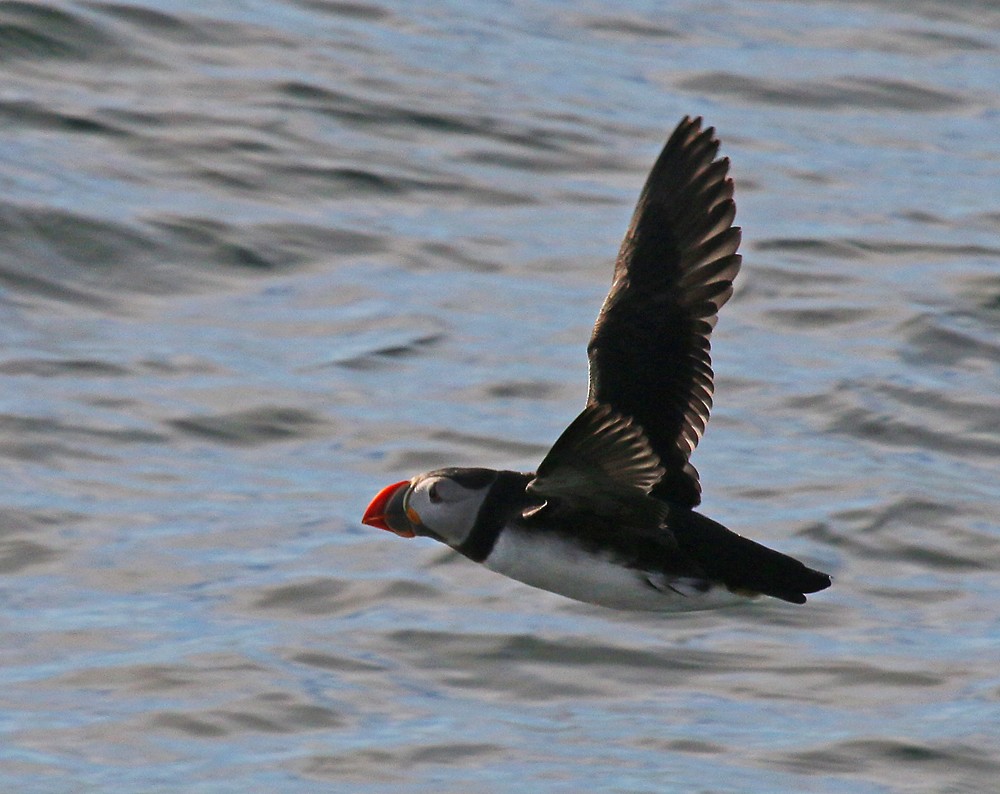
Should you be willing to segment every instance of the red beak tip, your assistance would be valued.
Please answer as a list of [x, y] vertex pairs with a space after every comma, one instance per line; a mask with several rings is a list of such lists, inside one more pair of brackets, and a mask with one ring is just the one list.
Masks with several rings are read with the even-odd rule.
[[385, 524], [383, 515], [369, 515], [367, 512], [362, 519], [362, 523], [366, 525], [382, 529], [388, 529], [388, 526]]
[[415, 537], [414, 533], [406, 531], [401, 531], [394, 529], [388, 525], [385, 519], [385, 513], [388, 503], [397, 490], [401, 487], [409, 485], [409, 480], [393, 483], [379, 491], [368, 506], [362, 518], [362, 524], [393, 532], [402, 537]]

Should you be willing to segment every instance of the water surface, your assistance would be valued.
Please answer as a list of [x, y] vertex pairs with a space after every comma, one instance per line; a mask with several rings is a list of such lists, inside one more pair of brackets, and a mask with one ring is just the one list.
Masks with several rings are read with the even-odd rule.
[[[0, 4], [0, 425], [2, 437], [0, 780], [9, 791], [236, 791], [981, 792], [1000, 775], [998, 460], [1000, 328], [1000, 11], [985, 2], [518, 3], [149, 2]], [[359, 524], [366, 502], [379, 486], [444, 463], [533, 468], [585, 399], [585, 340], [608, 285], [614, 254], [647, 169], [681, 116], [699, 113], [718, 128], [735, 177], [746, 264], [714, 337], [718, 405], [697, 457], [709, 516], [834, 574], [835, 586], [799, 607], [776, 603], [684, 616], [630, 615], [578, 604], [494, 576], [426, 540], [407, 543]]]

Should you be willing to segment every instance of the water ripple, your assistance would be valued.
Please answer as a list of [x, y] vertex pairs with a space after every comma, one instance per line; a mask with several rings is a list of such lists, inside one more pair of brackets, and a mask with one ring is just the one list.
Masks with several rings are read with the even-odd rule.
[[723, 72], [708, 72], [683, 79], [677, 84], [679, 89], [737, 98], [746, 102], [828, 110], [864, 108], [913, 112], [941, 112], [961, 108], [969, 103], [961, 96], [903, 80], [878, 79], [843, 76], [820, 81], [802, 81], [767, 79]]

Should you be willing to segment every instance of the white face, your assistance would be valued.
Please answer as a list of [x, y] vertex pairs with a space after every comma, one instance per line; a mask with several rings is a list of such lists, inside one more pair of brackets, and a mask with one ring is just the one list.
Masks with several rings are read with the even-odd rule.
[[432, 536], [453, 547], [461, 545], [471, 531], [483, 501], [489, 491], [488, 487], [467, 488], [442, 473], [432, 472], [415, 477], [403, 502], [407, 517], [418, 535], [423, 534]]

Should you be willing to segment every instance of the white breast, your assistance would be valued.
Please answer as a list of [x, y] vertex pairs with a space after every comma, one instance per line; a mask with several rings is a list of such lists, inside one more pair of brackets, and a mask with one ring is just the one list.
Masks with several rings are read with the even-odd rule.
[[662, 574], [651, 574], [614, 563], [608, 557], [593, 554], [557, 534], [527, 533], [514, 527], [507, 527], [501, 533], [490, 555], [483, 563], [487, 568], [529, 585], [581, 601], [617, 609], [651, 611], [684, 611], [716, 608], [746, 600], [721, 587], [713, 587], [708, 592], [700, 593], [683, 580], [676, 581], [676, 590]]

